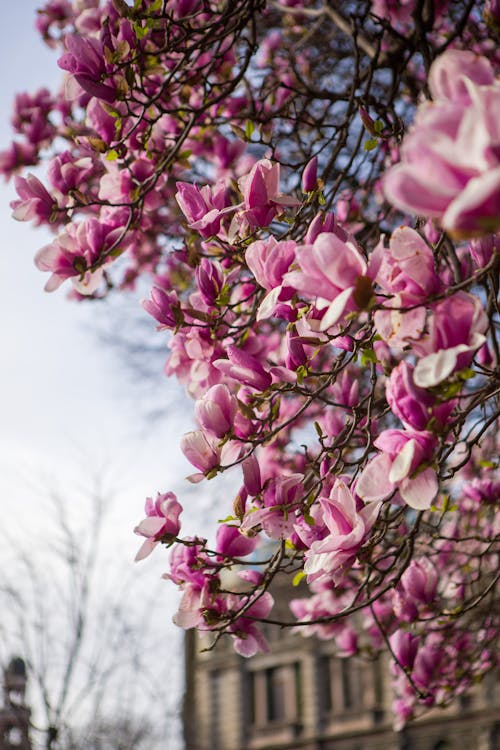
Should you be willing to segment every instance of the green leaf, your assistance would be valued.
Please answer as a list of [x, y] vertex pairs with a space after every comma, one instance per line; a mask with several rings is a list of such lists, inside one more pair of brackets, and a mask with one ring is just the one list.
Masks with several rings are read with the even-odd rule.
[[117, 160], [119, 155], [118, 156], [118, 152], [114, 149], [110, 149], [106, 154], [106, 160], [113, 161]]
[[467, 380], [472, 378], [476, 375], [475, 371], [471, 368], [467, 368], [462, 370], [461, 370], [458, 374], [461, 380]]
[[366, 151], [370, 151], [376, 148], [378, 144], [378, 140], [375, 138], [371, 139], [368, 139], [364, 144], [364, 150]]
[[255, 130], [255, 126], [253, 122], [249, 120], [247, 120], [245, 124], [245, 135], [248, 140], [250, 140], [252, 135]]
[[302, 384], [305, 377], [307, 377], [308, 371], [307, 367], [301, 365], [297, 368], [296, 372], [297, 376], [297, 380], [299, 384]]
[[226, 523], [230, 521], [236, 521], [238, 520], [235, 516], [229, 515], [226, 518], [222, 519], [218, 519], [218, 523]]
[[382, 120], [378, 120], [376, 121], [375, 121], [373, 126], [376, 133], [379, 134], [383, 131], [384, 127], [384, 124]]
[[134, 29], [137, 39], [142, 40], [149, 32], [149, 30], [146, 25], [144, 28], [139, 22], [135, 22], [137, 23], [134, 23]]
[[306, 575], [303, 570], [299, 570], [294, 576], [292, 580], [292, 586], [297, 587], [305, 577]]
[[316, 525], [315, 524], [314, 518], [308, 513], [304, 513], [303, 515], [304, 521], [305, 521], [307, 525], [312, 526]]
[[375, 351], [372, 349], [367, 348], [362, 351], [360, 360], [362, 366], [366, 366], [370, 363], [377, 363], [378, 361]]

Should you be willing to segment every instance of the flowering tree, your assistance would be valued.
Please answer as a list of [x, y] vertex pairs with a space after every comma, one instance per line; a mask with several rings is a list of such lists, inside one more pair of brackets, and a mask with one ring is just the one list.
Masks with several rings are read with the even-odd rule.
[[[18, 95], [13, 120], [17, 140], [0, 155], [1, 171], [16, 184], [15, 218], [51, 226], [56, 238], [36, 254], [36, 266], [50, 275], [45, 288], [51, 292], [67, 281], [73, 299], [93, 299], [132, 288], [147, 277], [153, 289], [144, 304], [171, 348], [164, 371], [184, 383], [193, 400], [197, 429], [182, 437], [182, 450], [195, 469], [190, 482], [210, 481], [232, 467], [241, 477], [235, 498], [221, 498], [216, 542], [181, 536], [181, 502], [168, 490], [146, 501], [146, 515], [135, 531], [144, 538], [138, 560], [160, 545], [171, 546], [169, 578], [184, 591], [176, 623], [231, 637], [238, 652], [247, 656], [267, 647], [258, 621], [273, 622], [271, 584], [277, 573], [289, 574], [291, 586], [304, 578], [311, 595], [292, 599], [289, 625], [336, 641], [343, 655], [388, 649], [393, 659], [396, 722], [401, 725], [421, 707], [445, 703], [493, 667], [498, 623], [494, 603], [498, 564], [493, 507], [500, 494], [497, 471], [499, 401], [498, 286], [500, 206], [500, 85], [497, 79], [499, 3], [356, 0], [340, 4], [322, 0], [134, 0], [49, 0], [40, 11], [36, 24], [47, 44], [61, 49], [62, 90]], [[26, 170], [39, 163], [47, 165], [44, 182]]]

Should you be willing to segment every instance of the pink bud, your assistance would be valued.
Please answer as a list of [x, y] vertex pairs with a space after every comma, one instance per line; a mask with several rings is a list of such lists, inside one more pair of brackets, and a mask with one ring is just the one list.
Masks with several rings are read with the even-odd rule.
[[410, 633], [398, 630], [390, 636], [389, 641], [392, 649], [399, 663], [403, 669], [411, 670], [415, 661], [418, 648], [419, 641], [417, 636], [414, 636]]
[[247, 537], [242, 534], [237, 527], [229, 526], [224, 524], [218, 528], [216, 539], [216, 550], [221, 556], [234, 557], [243, 557], [248, 555], [254, 551], [258, 541], [258, 537]]
[[160, 323], [159, 329], [166, 328], [175, 328], [182, 319], [182, 313], [178, 299], [175, 291], [171, 292], [166, 292], [162, 289], [158, 287], [153, 287], [150, 294], [151, 300], [143, 300], [141, 303], [143, 308]]
[[322, 212], [317, 214], [309, 226], [305, 239], [305, 244], [313, 244], [319, 234], [323, 232], [331, 232], [335, 231], [335, 218], [333, 213], [326, 213]]
[[262, 487], [259, 463], [253, 454], [242, 461], [242, 466], [245, 488], [250, 495], [254, 496], [260, 493]]
[[222, 269], [220, 265], [217, 261], [212, 261], [207, 258], [203, 258], [196, 270], [196, 278], [199, 290], [205, 302], [211, 307], [214, 303], [219, 295], [224, 283], [224, 277]]
[[257, 359], [232, 344], [227, 348], [228, 360], [219, 359], [213, 362], [214, 366], [227, 376], [239, 382], [259, 390], [264, 390], [270, 386], [272, 381], [271, 375], [267, 373]]
[[302, 175], [302, 191], [306, 193], [316, 190], [317, 186], [317, 173], [318, 159], [315, 155], [308, 163], [304, 169]]
[[233, 423], [237, 410], [237, 402], [234, 396], [232, 396], [227, 386], [223, 384], [217, 384], [209, 389], [202, 399], [198, 400], [195, 405], [195, 415], [197, 420], [201, 427], [219, 438], [223, 437], [232, 429]]

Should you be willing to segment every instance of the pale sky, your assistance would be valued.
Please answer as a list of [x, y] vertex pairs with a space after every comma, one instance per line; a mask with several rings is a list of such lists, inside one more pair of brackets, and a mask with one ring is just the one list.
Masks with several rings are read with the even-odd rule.
[[[142, 518], [144, 498], [159, 491], [177, 490], [180, 499], [185, 486], [182, 479], [193, 470], [177, 448], [181, 434], [192, 427], [192, 408], [174, 384], [154, 386], [165, 401], [168, 418], [148, 423], [142, 389], [133, 384], [122, 360], [93, 333], [93, 315], [108, 315], [103, 304], [97, 309], [67, 301], [64, 286], [52, 295], [42, 291], [47, 277], [34, 267], [33, 256], [49, 239], [49, 233], [12, 220], [9, 203], [15, 196], [13, 185], [0, 184], [0, 308], [1, 312], [0, 343], [2, 355], [0, 374], [0, 492], [3, 528], [42, 535], [45, 521], [33, 488], [41, 475], [51, 477], [71, 495], [71, 483], [81, 484], [86, 471], [109, 465], [117, 481], [118, 506], [113, 516], [116, 521], [109, 544], [115, 546], [122, 564], [133, 566], [132, 559], [141, 541], [133, 533], [133, 526]], [[34, 12], [41, 0], [19, 0], [0, 4], [0, 58], [2, 77], [0, 92], [0, 150], [7, 146], [11, 138], [8, 121], [15, 91], [33, 91], [43, 85], [54, 88], [60, 77], [55, 54], [44, 47], [33, 29]], [[179, 631], [170, 623], [178, 596], [167, 582], [154, 614], [165, 631], [165, 659], [172, 660], [179, 674], [182, 650]], [[145, 590], [156, 585], [161, 573], [167, 570], [167, 555], [159, 553], [156, 558], [136, 566], [137, 574], [143, 578]], [[198, 487], [200, 508], [206, 507], [208, 500]], [[175, 750], [171, 740], [166, 750]], [[194, 488], [185, 488], [192, 497]], [[156, 335], [151, 320], [151, 335]]]

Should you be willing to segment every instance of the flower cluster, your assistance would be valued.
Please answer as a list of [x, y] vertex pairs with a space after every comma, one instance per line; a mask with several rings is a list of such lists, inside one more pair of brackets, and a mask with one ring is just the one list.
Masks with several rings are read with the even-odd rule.
[[[290, 607], [303, 634], [335, 639], [342, 656], [390, 648], [397, 698], [394, 709], [400, 725], [422, 707], [443, 703], [482, 676], [494, 664], [495, 619], [487, 604], [493, 601], [496, 570], [494, 506], [498, 498], [498, 333], [499, 123], [500, 89], [494, 75], [496, 54], [487, 22], [466, 3], [436, 3], [434, 15], [412, 33], [417, 4], [383, 2], [357, 3], [358, 34], [350, 39], [341, 12], [297, 1], [266, 5], [261, 0], [157, 2], [47, 2], [38, 17], [38, 28], [50, 46], [60, 47], [64, 85], [55, 97], [45, 91], [17, 97], [13, 118], [16, 142], [0, 156], [0, 169], [6, 177], [45, 161], [48, 177], [15, 174], [14, 218], [50, 227], [57, 236], [35, 256], [38, 269], [51, 274], [45, 289], [53, 291], [70, 279], [73, 298], [100, 298], [148, 279], [152, 291], [142, 305], [168, 343], [165, 374], [176, 377], [194, 399], [195, 427], [181, 438], [182, 453], [194, 468], [190, 482], [213, 481], [231, 468], [236, 478], [232, 502], [222, 500], [216, 540], [182, 535], [180, 502], [171, 491], [146, 499], [146, 516], [135, 529], [143, 539], [137, 560], [161, 546], [171, 547], [168, 578], [183, 591], [176, 624], [230, 636], [238, 653], [248, 656], [268, 647], [258, 623], [271, 615], [273, 579], [283, 573], [302, 581], [310, 596], [295, 596]], [[401, 142], [401, 124], [414, 122]], [[357, 55], [343, 59], [354, 42]]]

